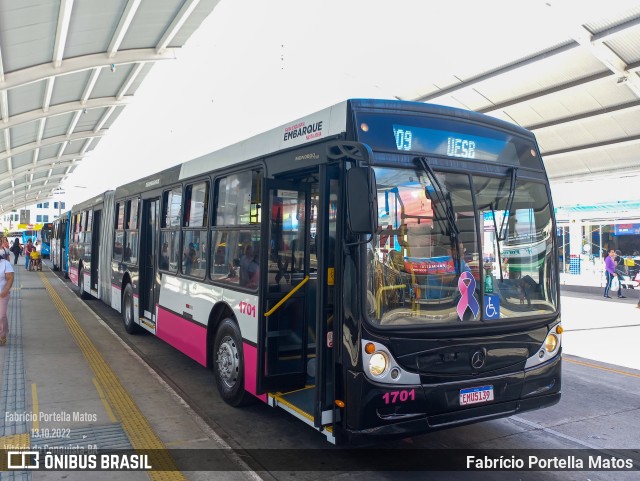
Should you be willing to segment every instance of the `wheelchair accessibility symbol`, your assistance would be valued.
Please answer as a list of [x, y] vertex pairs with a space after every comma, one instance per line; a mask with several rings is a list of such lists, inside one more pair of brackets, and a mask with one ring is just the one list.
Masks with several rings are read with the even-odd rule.
[[500, 318], [500, 299], [498, 295], [484, 295], [484, 319], [496, 319]]

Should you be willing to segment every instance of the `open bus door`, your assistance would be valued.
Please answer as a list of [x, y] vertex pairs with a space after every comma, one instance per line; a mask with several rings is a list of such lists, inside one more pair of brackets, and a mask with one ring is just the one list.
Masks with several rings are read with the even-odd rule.
[[263, 256], [263, 285], [261, 334], [259, 338], [259, 386], [269, 393], [269, 404], [283, 408], [326, 434], [328, 438], [332, 438], [333, 416], [332, 409], [334, 397], [332, 335], [334, 311], [334, 279], [336, 252], [336, 219], [339, 168], [322, 166], [313, 183], [266, 180], [267, 220], [263, 227], [263, 245], [267, 250]]
[[266, 180], [268, 219], [263, 228], [266, 250], [263, 254], [263, 285], [261, 334], [259, 345], [262, 378], [261, 388], [267, 391], [285, 391], [305, 388], [306, 370], [308, 332], [307, 325], [315, 308], [310, 305], [309, 248], [310, 227], [308, 221], [310, 200], [308, 185], [281, 181]]
[[140, 277], [139, 282], [140, 312], [138, 316], [143, 327], [148, 330], [155, 333], [156, 325], [156, 307], [158, 303], [160, 288], [160, 276], [157, 263], [159, 247], [160, 221], [160, 197], [156, 197], [148, 199], [142, 199], [141, 241], [140, 246]]
[[101, 234], [100, 230], [102, 219], [102, 210], [95, 210], [93, 213], [91, 230], [92, 228], [91, 246], [90, 271], [90, 292], [94, 297], [99, 298], [99, 264], [100, 246]]

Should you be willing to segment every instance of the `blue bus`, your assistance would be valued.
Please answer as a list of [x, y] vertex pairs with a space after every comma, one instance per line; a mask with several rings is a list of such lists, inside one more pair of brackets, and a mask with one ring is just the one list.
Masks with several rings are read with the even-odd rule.
[[19, 238], [21, 245], [25, 245], [29, 239], [34, 243], [38, 238], [38, 231], [31, 229], [24, 229], [8, 232], [7, 236], [10, 242], [14, 241], [16, 237]]
[[41, 243], [41, 254], [43, 258], [49, 258], [51, 251], [51, 243], [53, 235], [53, 223], [49, 222], [50, 223], [44, 223], [42, 227], [38, 232], [38, 239]]

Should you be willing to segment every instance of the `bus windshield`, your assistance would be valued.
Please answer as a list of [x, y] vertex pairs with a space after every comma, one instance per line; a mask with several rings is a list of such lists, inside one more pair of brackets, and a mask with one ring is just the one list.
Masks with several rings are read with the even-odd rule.
[[[495, 178], [459, 173], [435, 172], [435, 178], [419, 167], [415, 169], [376, 168], [379, 230], [368, 245], [367, 272], [368, 298], [368, 318], [374, 325], [385, 326], [403, 325], [440, 326], [452, 324], [506, 321], [511, 322], [520, 318], [556, 312], [555, 267], [552, 246], [552, 218], [548, 193], [544, 184], [519, 179], [510, 186], [510, 177]], [[453, 210], [454, 227], [446, 206], [440, 205], [445, 198]]]

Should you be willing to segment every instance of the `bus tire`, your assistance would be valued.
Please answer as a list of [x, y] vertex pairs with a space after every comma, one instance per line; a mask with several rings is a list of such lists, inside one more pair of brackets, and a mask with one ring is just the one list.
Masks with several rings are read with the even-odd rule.
[[134, 310], [134, 304], [133, 289], [130, 283], [127, 283], [124, 290], [123, 294], [122, 307], [122, 313], [123, 323], [126, 331], [130, 334], [136, 334], [139, 330], [139, 325], [135, 323]]
[[85, 300], [90, 298], [90, 296], [84, 289], [84, 269], [81, 269], [78, 278], [78, 286], [80, 298]]
[[244, 363], [242, 339], [237, 323], [228, 318], [221, 322], [216, 333], [213, 346], [213, 368], [216, 385], [222, 399], [231, 406], [239, 406], [251, 403], [255, 398], [244, 389]]

